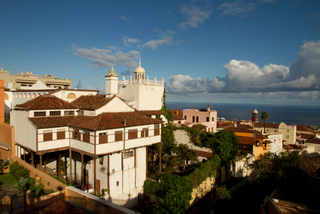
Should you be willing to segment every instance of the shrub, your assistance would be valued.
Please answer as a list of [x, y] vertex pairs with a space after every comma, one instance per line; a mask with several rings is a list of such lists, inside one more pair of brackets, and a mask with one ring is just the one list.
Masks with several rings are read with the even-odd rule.
[[11, 174], [18, 180], [22, 177], [29, 177], [29, 172], [31, 171], [24, 168], [25, 167], [18, 165], [20, 164], [16, 161], [12, 164], [11, 164], [9, 169]]

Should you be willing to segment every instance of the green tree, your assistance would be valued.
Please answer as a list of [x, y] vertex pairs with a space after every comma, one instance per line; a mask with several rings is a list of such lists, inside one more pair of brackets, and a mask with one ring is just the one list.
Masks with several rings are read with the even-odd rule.
[[191, 160], [191, 161], [195, 161], [197, 160], [197, 156], [196, 152], [188, 147], [188, 146], [183, 144], [179, 144], [176, 149], [176, 154], [178, 159], [178, 163], [183, 165], [183, 170], [185, 170], [186, 165], [187, 167], [186, 161]]
[[237, 154], [239, 149], [238, 142], [239, 140], [237, 136], [232, 132], [226, 130], [222, 130], [214, 134], [213, 139], [214, 137], [213, 142], [214, 142], [213, 147], [214, 153], [218, 154], [223, 162], [225, 163], [233, 159]]
[[163, 144], [162, 147], [162, 151], [164, 154], [168, 154], [171, 155], [171, 153], [176, 147], [176, 143], [174, 135], [174, 130], [175, 128], [173, 124], [171, 123], [166, 124], [168, 125], [162, 125], [162, 127], [161, 140]]
[[261, 119], [265, 120], [264, 121], [264, 132], [265, 134], [266, 126], [265, 128], [266, 120], [270, 119], [269, 118], [269, 116], [267, 112], [261, 112], [261, 117], [260, 115]]

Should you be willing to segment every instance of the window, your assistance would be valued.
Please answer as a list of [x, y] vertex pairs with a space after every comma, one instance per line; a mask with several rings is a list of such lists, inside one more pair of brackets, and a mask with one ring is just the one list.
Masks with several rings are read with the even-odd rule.
[[106, 133], [99, 133], [99, 144], [108, 143], [108, 134]]
[[159, 124], [155, 124], [154, 127], [154, 135], [159, 135], [160, 133], [160, 128]]
[[74, 115], [74, 111], [64, 111], [64, 115], [69, 116], [70, 115]]
[[119, 186], [119, 181], [116, 181], [116, 186]]
[[100, 159], [100, 165], [103, 165], [104, 157], [105, 156], [102, 156], [98, 159]]
[[286, 130], [286, 132], [289, 132], [289, 130]]
[[84, 115], [84, 110], [83, 112], [82, 110], [78, 112], [78, 115], [81, 115], [79, 116]]
[[81, 140], [80, 139], [80, 135], [79, 130], [75, 130], [73, 133], [73, 139]]
[[143, 128], [141, 132], [141, 137], [148, 137], [148, 128]]
[[122, 141], [123, 139], [123, 135], [122, 131], [116, 131], [115, 134], [115, 141]]
[[65, 130], [63, 129], [58, 129], [57, 132], [57, 139], [65, 139]]
[[184, 119], [187, 120], [187, 115], [184, 115]]
[[52, 139], [52, 131], [50, 130], [46, 130], [45, 132], [44, 130], [43, 137], [43, 141], [52, 141], [53, 137]]
[[126, 151], [123, 153], [123, 157], [124, 159], [127, 158], [133, 157], [133, 151]]
[[197, 124], [199, 121], [199, 117], [197, 115], [196, 120]]
[[192, 121], [194, 124], [195, 120], [195, 116], [194, 115]]
[[89, 143], [90, 143], [90, 133], [88, 132], [84, 132], [83, 135], [83, 141]]
[[206, 121], [209, 122], [209, 117], [206, 117]]
[[212, 123], [214, 121], [214, 117], [212, 117]]
[[42, 116], [46, 116], [46, 112], [44, 111], [40, 111], [42, 112], [34, 112], [34, 117]]
[[289, 139], [289, 135], [286, 135], [286, 139]]
[[133, 130], [129, 130], [128, 133], [128, 139], [136, 139], [137, 137], [137, 133], [138, 133], [137, 129], [131, 129]]
[[61, 111], [50, 111], [50, 116], [60, 116], [61, 115]]

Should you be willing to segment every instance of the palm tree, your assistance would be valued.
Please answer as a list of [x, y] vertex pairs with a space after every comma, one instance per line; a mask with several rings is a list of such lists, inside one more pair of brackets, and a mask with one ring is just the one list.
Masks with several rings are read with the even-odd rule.
[[269, 116], [267, 112], [261, 112], [261, 117], [260, 115], [261, 119], [265, 120], [264, 121], [264, 132], [265, 134], [265, 128], [266, 130], [265, 126], [266, 128], [265, 123], [266, 125], [266, 120], [270, 119], [269, 118]]

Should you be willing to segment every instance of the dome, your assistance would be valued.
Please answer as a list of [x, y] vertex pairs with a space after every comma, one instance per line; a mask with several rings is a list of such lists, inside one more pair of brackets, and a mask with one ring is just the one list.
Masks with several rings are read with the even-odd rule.
[[252, 112], [255, 113], [257, 114], [258, 112], [256, 109]]
[[145, 73], [145, 70], [142, 66], [141, 68], [141, 63], [139, 59], [139, 65], [134, 71], [134, 73]]

